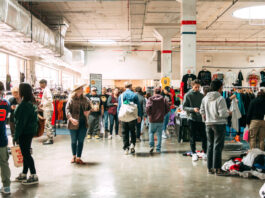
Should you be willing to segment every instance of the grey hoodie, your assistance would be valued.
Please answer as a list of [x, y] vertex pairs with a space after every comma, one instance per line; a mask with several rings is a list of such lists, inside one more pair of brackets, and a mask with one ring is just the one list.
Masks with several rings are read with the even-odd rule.
[[223, 98], [219, 92], [209, 92], [204, 98], [201, 105], [200, 112], [204, 118], [204, 116], [206, 116], [206, 120], [205, 121], [206, 125], [216, 125], [227, 124], [227, 119], [229, 116], [229, 112], [226, 103], [225, 99]]

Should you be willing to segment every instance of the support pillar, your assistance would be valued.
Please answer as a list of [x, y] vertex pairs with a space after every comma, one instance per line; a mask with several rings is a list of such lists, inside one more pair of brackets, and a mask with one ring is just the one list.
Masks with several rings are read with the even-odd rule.
[[155, 36], [160, 40], [161, 40], [161, 78], [166, 77], [172, 78], [172, 47], [171, 43], [172, 37], [173, 37], [177, 34], [178, 30], [176, 29], [155, 28], [154, 31]]
[[182, 76], [187, 73], [188, 69], [192, 71], [192, 73], [196, 74], [196, 4], [197, 0], [182, 0], [181, 5], [182, 16], [181, 23], [181, 76]]
[[26, 82], [35, 87], [36, 81], [37, 81], [35, 69], [35, 60], [33, 59], [29, 60], [27, 60], [26, 75]]

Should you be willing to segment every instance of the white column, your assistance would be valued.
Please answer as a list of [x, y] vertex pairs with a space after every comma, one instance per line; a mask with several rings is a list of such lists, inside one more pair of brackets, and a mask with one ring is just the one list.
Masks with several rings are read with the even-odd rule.
[[171, 43], [172, 37], [174, 37], [177, 33], [178, 32], [177, 28], [175, 29], [156, 28], [155, 30], [154, 28], [154, 33], [157, 38], [161, 40], [161, 78], [166, 77], [172, 78], [172, 47]]
[[183, 76], [186, 72], [187, 74], [187, 70], [192, 70], [193, 73], [196, 74], [196, 0], [182, 0], [181, 7], [182, 14], [181, 25], [181, 76]]

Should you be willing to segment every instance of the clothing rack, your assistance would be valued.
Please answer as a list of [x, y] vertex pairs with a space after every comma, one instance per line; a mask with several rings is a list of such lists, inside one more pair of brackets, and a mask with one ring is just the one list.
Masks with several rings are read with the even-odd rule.
[[211, 66], [202, 66], [202, 68], [206, 68], [221, 69], [232, 69], [230, 70], [235, 69], [239, 69], [243, 70], [244, 69], [265, 69], [265, 66], [261, 66], [251, 67], [225, 67]]

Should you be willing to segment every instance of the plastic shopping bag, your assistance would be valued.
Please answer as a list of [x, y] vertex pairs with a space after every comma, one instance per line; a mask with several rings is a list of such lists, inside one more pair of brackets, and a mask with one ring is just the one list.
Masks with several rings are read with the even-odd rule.
[[16, 167], [22, 167], [23, 165], [23, 158], [20, 147], [18, 146], [13, 146], [15, 147], [11, 147], [11, 152], [13, 159], [15, 168]]
[[248, 142], [249, 142], [249, 129], [246, 127], [244, 131], [243, 137], [243, 141], [244, 140]]

